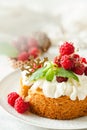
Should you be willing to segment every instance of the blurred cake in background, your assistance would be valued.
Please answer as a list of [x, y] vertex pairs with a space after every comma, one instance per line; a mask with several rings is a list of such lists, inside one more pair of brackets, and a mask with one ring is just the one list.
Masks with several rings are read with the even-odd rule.
[[51, 42], [47, 35], [48, 34], [46, 34], [42, 32], [35, 32], [30, 35], [32, 36], [26, 37], [20, 37], [16, 40], [14, 40], [12, 44], [13, 44], [16, 49], [17, 47], [18, 53], [17, 57], [10, 57], [11, 63], [11, 65], [15, 68], [17, 68], [21, 66], [27, 62], [27, 59], [28, 61], [30, 57], [32, 57], [36, 58], [42, 55], [47, 52], [51, 45]]

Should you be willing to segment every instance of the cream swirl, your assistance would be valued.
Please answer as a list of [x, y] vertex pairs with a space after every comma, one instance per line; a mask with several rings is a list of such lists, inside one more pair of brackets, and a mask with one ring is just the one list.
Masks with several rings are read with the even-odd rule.
[[23, 73], [22, 71], [22, 79], [23, 85], [27, 85], [28, 86], [32, 85], [31, 88], [32, 91], [36, 90], [38, 87], [42, 89], [43, 93], [46, 97], [55, 98], [57, 98], [63, 96], [69, 96], [71, 100], [76, 100], [78, 98], [80, 100], [84, 100], [86, 98], [87, 94], [87, 76], [83, 75], [82, 76], [78, 76], [79, 80], [79, 82], [78, 82], [73, 79], [68, 79], [68, 81], [66, 82], [59, 83], [55, 80], [57, 79], [55, 77], [51, 82], [44, 79], [40, 79], [32, 83], [33, 82], [29, 82], [29, 78], [24, 74], [26, 74], [25, 70]]

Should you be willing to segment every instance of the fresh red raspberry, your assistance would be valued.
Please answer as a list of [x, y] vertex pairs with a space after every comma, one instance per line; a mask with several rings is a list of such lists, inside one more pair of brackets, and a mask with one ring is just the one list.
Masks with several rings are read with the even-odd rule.
[[17, 112], [22, 114], [23, 113], [29, 109], [29, 102], [23, 102], [25, 101], [21, 98], [23, 97], [20, 97], [16, 99], [15, 102], [14, 107]]
[[78, 59], [81, 57], [77, 54], [73, 54], [73, 58]]
[[87, 64], [86, 58], [82, 57], [81, 58], [81, 62]]
[[35, 59], [38, 55], [39, 57], [40, 51], [38, 48], [33, 48], [29, 51], [29, 55], [34, 57]]
[[53, 62], [59, 66], [57, 67], [61, 67], [61, 66], [60, 62], [61, 58], [60, 56], [57, 56], [55, 57]]
[[58, 76], [56, 76], [56, 81], [60, 83], [63, 82], [65, 82], [69, 79], [64, 77]]
[[24, 61], [28, 60], [29, 54], [26, 52], [21, 52], [23, 53], [19, 54], [18, 59], [20, 61]]
[[75, 49], [72, 43], [65, 42], [62, 46], [61, 44], [59, 51], [61, 55], [69, 55], [73, 53], [74, 53], [74, 49]]
[[85, 68], [84, 64], [80, 63], [77, 65], [72, 69], [74, 73], [79, 74], [77, 75], [82, 75], [84, 73], [85, 69]]
[[87, 76], [87, 65], [85, 68], [84, 74]]
[[8, 95], [7, 99], [9, 104], [12, 106], [14, 106], [15, 101], [19, 96], [16, 92], [12, 92], [9, 94]]
[[66, 55], [65, 55], [61, 57], [61, 62], [60, 62], [62, 67], [65, 69], [70, 70], [72, 69], [74, 64], [72, 58], [70, 56]]

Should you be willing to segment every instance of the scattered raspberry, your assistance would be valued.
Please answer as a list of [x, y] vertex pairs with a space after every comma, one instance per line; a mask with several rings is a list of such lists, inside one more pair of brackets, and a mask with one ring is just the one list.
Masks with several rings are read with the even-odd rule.
[[70, 56], [66, 55], [65, 55], [61, 57], [61, 62], [60, 62], [62, 67], [65, 69], [70, 70], [72, 69], [74, 64], [73, 61]]
[[24, 61], [28, 60], [29, 54], [26, 52], [21, 52], [23, 53], [19, 54], [18, 59], [20, 61]]
[[85, 66], [83, 64], [79, 63], [78, 65], [73, 68], [73, 72], [79, 75], [82, 75], [83, 74], [85, 70]]
[[85, 67], [85, 69], [84, 73], [87, 77], [87, 67]]
[[12, 106], [14, 106], [15, 100], [20, 96], [15, 92], [10, 92], [12, 93], [8, 94], [8, 99], [7, 99], [9, 104]]
[[17, 98], [15, 102], [14, 107], [17, 112], [22, 114], [23, 113], [28, 110], [29, 106], [29, 103], [27, 102], [23, 102], [25, 101], [21, 98], [23, 97], [18, 97], [20, 98]]
[[54, 59], [54, 63], [58, 65], [58, 67], [62, 67], [61, 66], [60, 62], [61, 58], [60, 56], [56, 56]]
[[56, 77], [57, 82], [62, 83], [60, 82], [65, 82], [69, 79], [68, 78], [57, 76]]
[[72, 43], [65, 42], [64, 44], [60, 46], [60, 50], [59, 50], [61, 55], [69, 55], [73, 53], [74, 51], [74, 47]]
[[35, 59], [40, 53], [40, 50], [37, 48], [32, 48], [29, 52], [30, 57], [31, 56], [34, 56]]

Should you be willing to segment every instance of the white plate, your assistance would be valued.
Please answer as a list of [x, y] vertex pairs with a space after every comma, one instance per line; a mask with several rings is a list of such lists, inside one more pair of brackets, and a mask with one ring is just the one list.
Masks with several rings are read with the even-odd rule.
[[7, 100], [7, 96], [10, 92], [17, 91], [18, 91], [19, 87], [19, 84], [20, 72], [16, 71], [12, 73], [2, 80], [0, 84], [0, 105], [10, 114], [18, 119], [23, 121], [24, 122], [28, 124], [37, 126], [45, 128], [54, 129], [80, 129], [87, 128], [87, 117], [82, 117], [77, 119], [71, 120], [64, 120], [66, 121], [61, 120], [57, 120], [49, 119], [37, 116], [31, 113], [21, 114], [17, 113], [9, 104], [8, 106]]

